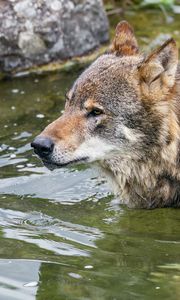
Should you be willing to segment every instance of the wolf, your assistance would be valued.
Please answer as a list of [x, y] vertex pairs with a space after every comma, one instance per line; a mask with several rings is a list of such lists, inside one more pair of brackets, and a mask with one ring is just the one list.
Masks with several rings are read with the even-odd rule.
[[109, 49], [94, 62], [81, 74], [67, 94], [64, 114], [45, 128], [40, 135], [35, 138], [31, 145], [35, 152], [49, 169], [59, 168], [80, 163], [92, 163], [98, 165], [111, 182], [113, 186], [114, 192], [118, 194], [122, 203], [134, 208], [180, 207], [180, 69], [178, 62], [178, 49], [173, 38], [168, 40], [161, 46], [148, 55], [141, 53], [132, 27], [126, 21], [122, 21], [116, 26], [115, 36]]

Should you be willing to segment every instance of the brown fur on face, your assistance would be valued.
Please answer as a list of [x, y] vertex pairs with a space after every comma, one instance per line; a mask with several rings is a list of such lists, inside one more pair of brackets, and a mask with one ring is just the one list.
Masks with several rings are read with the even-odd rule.
[[[50, 137], [57, 143], [63, 143], [67, 149], [68, 148], [72, 151], [74, 150], [82, 143], [83, 139], [83, 132], [85, 125], [84, 126], [85, 121], [83, 117], [81, 112], [78, 112], [74, 113], [70, 111], [63, 115], [65, 116], [59, 118], [45, 128], [45, 129], [41, 134], [42, 136], [46, 136]], [[78, 131], [78, 134], [75, 133]]]
[[113, 42], [108, 53], [101, 56], [87, 69], [80, 75], [67, 95], [65, 114], [47, 127], [40, 136], [52, 138], [54, 145], [54, 150], [46, 159], [50, 165], [60, 166], [83, 161], [97, 163], [112, 182], [115, 190], [120, 196], [121, 202], [133, 207], [150, 208], [172, 206], [180, 207], [180, 93], [180, 70], [178, 66], [178, 51], [174, 40], [170, 39], [146, 57], [138, 51], [138, 45], [132, 27], [124, 21], [118, 24]]

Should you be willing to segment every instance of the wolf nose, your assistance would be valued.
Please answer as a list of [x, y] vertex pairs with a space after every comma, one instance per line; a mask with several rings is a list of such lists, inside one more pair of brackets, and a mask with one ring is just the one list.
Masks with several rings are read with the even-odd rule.
[[52, 153], [54, 147], [54, 143], [51, 139], [46, 137], [42, 137], [38, 136], [38, 138], [37, 136], [31, 144], [31, 148], [32, 147], [34, 148], [34, 152], [40, 156], [41, 157], [47, 156]]

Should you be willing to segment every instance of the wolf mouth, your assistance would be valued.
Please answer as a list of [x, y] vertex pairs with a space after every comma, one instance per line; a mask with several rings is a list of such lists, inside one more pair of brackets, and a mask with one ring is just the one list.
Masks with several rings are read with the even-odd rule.
[[50, 161], [41, 159], [43, 160], [41, 161], [45, 164], [44, 165], [50, 168], [57, 167], [55, 168], [60, 168], [65, 167], [69, 165], [75, 164], [83, 162], [87, 162], [89, 158], [90, 157], [85, 157], [77, 159], [76, 159], [69, 161], [65, 163], [57, 163]]

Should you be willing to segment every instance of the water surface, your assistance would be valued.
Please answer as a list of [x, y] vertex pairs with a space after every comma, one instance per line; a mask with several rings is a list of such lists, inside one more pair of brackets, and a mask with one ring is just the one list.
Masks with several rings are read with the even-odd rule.
[[[78, 74], [71, 72], [65, 73], [14, 79], [1, 82], [0, 87], [0, 200], [0, 300], [7, 300], [23, 299], [32, 300], [65, 300], [92, 300], [141, 299], [145, 300], [158, 299], [176, 300], [180, 298], [180, 211], [176, 209], [132, 210], [119, 206], [118, 201], [111, 193], [105, 181], [87, 165], [66, 169], [62, 169], [51, 172], [43, 167], [30, 148], [30, 142], [46, 125], [61, 114], [64, 106], [64, 95]], [[167, 31], [167, 25], [162, 14], [158, 18], [153, 15], [140, 16], [141, 24], [151, 16], [152, 22], [149, 26], [149, 30], [138, 23], [136, 27], [139, 35], [141, 44], [145, 45], [161, 33]], [[169, 30], [175, 35], [179, 34], [178, 22], [175, 18], [176, 23], [170, 23]], [[136, 24], [138, 17], [130, 14], [126, 17]]]

